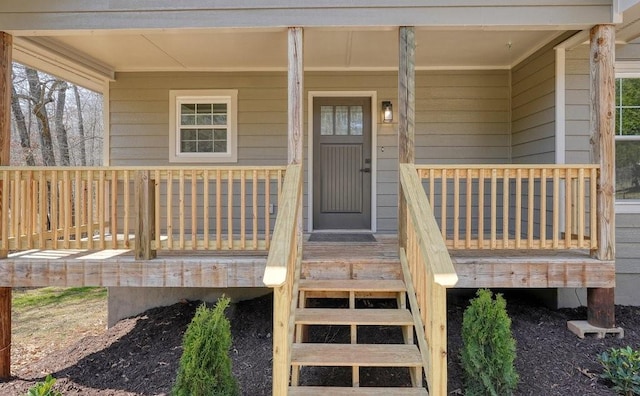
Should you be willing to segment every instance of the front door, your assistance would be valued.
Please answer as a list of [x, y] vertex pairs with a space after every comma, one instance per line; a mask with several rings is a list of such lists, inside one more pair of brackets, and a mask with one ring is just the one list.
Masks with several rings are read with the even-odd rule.
[[313, 219], [314, 229], [371, 229], [371, 99], [367, 97], [323, 97], [313, 99], [313, 129], [314, 133], [313, 158]]

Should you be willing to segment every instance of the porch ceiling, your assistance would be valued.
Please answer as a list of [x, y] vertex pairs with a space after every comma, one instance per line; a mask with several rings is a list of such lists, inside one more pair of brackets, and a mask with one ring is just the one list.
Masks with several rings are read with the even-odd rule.
[[[287, 54], [287, 37], [285, 28], [268, 29], [217, 29], [118, 31], [97, 31], [59, 34], [26, 38], [28, 42], [42, 46], [73, 58], [80, 58], [110, 72], [141, 71], [286, 70]], [[416, 65], [417, 69], [436, 68], [508, 68], [559, 34], [559, 31], [507, 30], [435, 30], [418, 28], [416, 32]], [[372, 69], [384, 70], [397, 68], [398, 58], [397, 29], [389, 28], [367, 29], [340, 29], [306, 28], [305, 33], [305, 70]], [[18, 52], [16, 59], [21, 60]], [[15, 45], [20, 45], [20, 38]]]

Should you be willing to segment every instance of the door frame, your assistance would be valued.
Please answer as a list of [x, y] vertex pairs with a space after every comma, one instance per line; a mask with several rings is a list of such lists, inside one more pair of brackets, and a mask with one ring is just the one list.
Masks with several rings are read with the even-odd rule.
[[376, 232], [377, 228], [377, 126], [378, 122], [377, 91], [308, 91], [308, 110], [307, 114], [308, 130], [308, 139], [307, 172], [308, 176], [307, 185], [307, 218], [308, 232], [314, 232], [313, 217], [313, 176], [313, 145], [314, 139], [313, 106], [315, 97], [365, 97], [370, 98], [371, 104], [371, 210], [371, 228], [363, 231]]

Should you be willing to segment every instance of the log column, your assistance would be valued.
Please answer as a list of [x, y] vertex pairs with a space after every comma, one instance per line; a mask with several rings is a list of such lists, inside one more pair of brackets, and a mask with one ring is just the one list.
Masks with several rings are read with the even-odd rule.
[[[304, 84], [303, 79], [304, 75], [303, 54], [303, 27], [290, 27], [288, 30], [288, 164], [302, 164], [303, 156], [303, 120]], [[298, 210], [297, 230], [299, 247], [301, 250], [303, 238], [302, 236], [303, 210], [303, 204], [301, 200]]]
[[[598, 259], [608, 261], [615, 260], [615, 133], [615, 29], [613, 25], [595, 25], [590, 32], [590, 73], [591, 113], [590, 122], [592, 153], [593, 161], [600, 165], [600, 175], [597, 191], [598, 222], [596, 231], [599, 239], [598, 250], [591, 253]], [[614, 288], [588, 288], [588, 322], [592, 325], [605, 328], [611, 328], [615, 326], [614, 307]]]
[[[10, 151], [11, 91], [12, 77], [11, 79], [12, 67], [12, 36], [4, 32], [0, 32], [0, 166], [6, 166], [10, 165]], [[11, 336], [11, 293], [12, 289], [9, 287], [0, 288], [0, 378], [5, 379], [10, 378]], [[7, 257], [7, 251], [3, 249], [0, 253], [0, 259]], [[4, 191], [2, 184], [0, 184], [0, 198]], [[0, 221], [6, 221], [6, 219], [0, 219]], [[1, 238], [6, 236], [0, 235]]]
[[[415, 36], [414, 27], [402, 26], [399, 30], [399, 60], [398, 83], [398, 149], [399, 163], [414, 163], [415, 159], [414, 137], [415, 131]], [[400, 245], [405, 247], [406, 237], [407, 205], [400, 182], [399, 187], [398, 226], [398, 237]]]

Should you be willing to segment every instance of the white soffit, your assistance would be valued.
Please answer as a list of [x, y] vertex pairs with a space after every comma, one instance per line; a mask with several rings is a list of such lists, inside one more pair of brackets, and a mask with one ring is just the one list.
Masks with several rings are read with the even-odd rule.
[[[97, 31], [50, 36], [44, 39], [60, 48], [66, 48], [70, 54], [78, 54], [116, 72], [149, 71], [188, 71], [287, 70], [287, 36], [285, 28], [269, 29], [209, 29], [133, 31]], [[559, 31], [507, 30], [438, 30], [416, 28], [416, 69], [505, 69], [509, 68], [558, 35]], [[305, 70], [397, 70], [398, 58], [398, 29], [387, 28], [373, 29], [346, 29], [306, 28], [305, 33]]]

